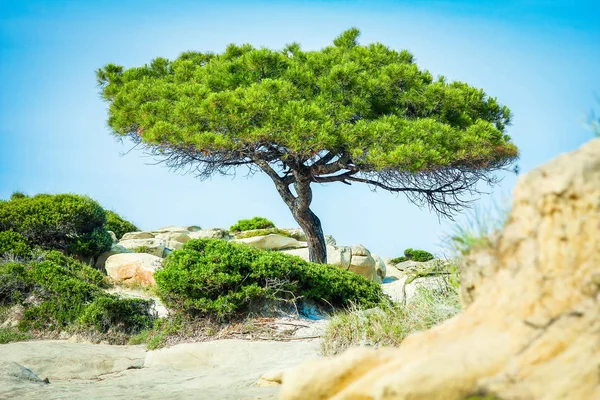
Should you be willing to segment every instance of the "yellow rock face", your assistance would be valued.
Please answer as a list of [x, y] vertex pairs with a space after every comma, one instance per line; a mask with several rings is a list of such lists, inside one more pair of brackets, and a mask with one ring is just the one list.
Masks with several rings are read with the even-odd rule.
[[462, 314], [431, 330], [408, 337], [399, 348], [353, 349], [337, 357], [308, 363], [283, 373], [281, 399], [382, 399], [443, 400], [464, 399], [473, 394], [486, 394], [502, 399], [557, 399], [592, 400], [600, 398], [600, 139], [596, 139], [575, 152], [563, 155], [520, 178], [514, 193], [513, 204], [509, 221], [490, 251], [494, 268], [485, 267], [489, 274], [479, 283], [474, 300]]

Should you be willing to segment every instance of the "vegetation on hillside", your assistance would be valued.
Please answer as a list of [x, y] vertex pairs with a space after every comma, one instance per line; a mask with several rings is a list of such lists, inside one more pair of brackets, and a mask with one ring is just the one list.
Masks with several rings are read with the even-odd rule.
[[334, 266], [310, 263], [300, 258], [280, 253], [258, 250], [246, 245], [211, 239], [188, 241], [181, 250], [176, 250], [168, 256], [163, 267], [154, 274], [157, 285], [157, 292], [167, 306], [191, 316], [202, 316], [211, 315], [224, 318], [241, 313], [266, 300], [296, 301], [302, 299], [315, 301], [325, 306], [342, 307], [355, 303], [367, 307], [375, 306], [382, 300], [383, 296], [380, 286], [354, 273], [342, 270]]

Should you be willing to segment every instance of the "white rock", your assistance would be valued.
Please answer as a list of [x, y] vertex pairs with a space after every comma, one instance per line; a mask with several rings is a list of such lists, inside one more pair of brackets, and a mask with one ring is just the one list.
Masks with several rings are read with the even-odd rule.
[[95, 266], [97, 269], [104, 270], [106, 260], [111, 256], [115, 254], [126, 253], [132, 253], [133, 251], [119, 244], [113, 244], [110, 250], [99, 255], [96, 261]]
[[121, 240], [118, 244], [130, 250], [135, 251], [142, 247], [146, 248], [144, 253], [150, 254], [158, 257], [162, 257], [166, 246], [166, 242], [164, 240], [151, 238], [153, 239], [141, 239]]
[[162, 258], [153, 255], [142, 253], [123, 253], [110, 256], [106, 261], [105, 267], [109, 277], [120, 282], [129, 283], [139, 283], [145, 286], [155, 284], [153, 274], [162, 264]]
[[232, 238], [228, 230], [223, 229], [219, 228], [214, 228], [210, 229], [204, 229], [188, 233], [188, 236], [192, 239], [199, 239], [210, 238], [228, 240]]
[[154, 236], [156, 237], [154, 238], [161, 239], [167, 242], [172, 241], [183, 243], [185, 243], [191, 239], [189, 235], [191, 233], [187, 231], [172, 231], [174, 232], [158, 233]]
[[[345, 270], [347, 270], [350, 265], [351, 257], [351, 251], [350, 247], [344, 246], [326, 246], [327, 256], [327, 263], [333, 265], [337, 266]], [[309, 262], [309, 252], [308, 248], [302, 248], [300, 249], [285, 250], [281, 253], [298, 256]]]
[[382, 258], [377, 255], [373, 253], [371, 255], [375, 261], [376, 275], [377, 278], [380, 284], [385, 280], [386, 274], [386, 265]]
[[118, 242], [118, 240], [115, 233], [114, 232], [109, 230], [108, 232], [110, 235], [112, 239], [113, 244]]
[[355, 245], [352, 245], [351, 247], [353, 256], [371, 256], [371, 254], [369, 250], [364, 246], [359, 244]]
[[185, 231], [194, 232], [198, 231], [202, 229], [201, 227], [192, 225], [193, 226], [168, 226], [160, 228], [154, 231], [154, 232], [159, 233], [174, 232], [178, 232]]
[[154, 238], [154, 234], [153, 234], [149, 232], [127, 232], [129, 233], [125, 233], [121, 239], [122, 240], [143, 239], [147, 239]]
[[263, 236], [257, 236], [235, 240], [235, 242], [247, 244], [259, 249], [268, 250], [273, 250], [294, 249], [307, 247], [306, 242], [301, 242], [293, 238], [276, 234], [271, 234]]

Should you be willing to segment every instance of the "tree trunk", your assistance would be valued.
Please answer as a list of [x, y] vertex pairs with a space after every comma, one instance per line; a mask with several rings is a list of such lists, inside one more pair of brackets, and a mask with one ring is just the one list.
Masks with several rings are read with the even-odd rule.
[[296, 211], [291, 207], [290, 207], [294, 217], [304, 232], [307, 240], [309, 252], [309, 260], [316, 263], [323, 264], [327, 263], [326, 245], [320, 219], [309, 209], [302, 211]]
[[[288, 183], [281, 177], [263, 160], [256, 160], [257, 165], [266, 173], [270, 176], [274, 183], [279, 194], [287, 205], [306, 236], [309, 250], [309, 261], [321, 264], [327, 264], [327, 259], [326, 246], [323, 232], [319, 218], [314, 214], [310, 208], [312, 200], [311, 178], [310, 171], [293, 170], [295, 181]], [[293, 182], [296, 193], [296, 196], [291, 192], [289, 186]]]

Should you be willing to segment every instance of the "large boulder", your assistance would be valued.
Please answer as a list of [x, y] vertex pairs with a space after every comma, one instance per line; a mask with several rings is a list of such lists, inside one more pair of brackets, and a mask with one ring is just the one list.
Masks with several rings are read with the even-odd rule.
[[136, 252], [140, 252], [150, 254], [159, 257], [163, 257], [164, 250], [167, 244], [165, 240], [153, 238], [147, 239], [139, 239], [121, 240], [118, 244], [123, 247], [132, 251]]
[[382, 258], [377, 255], [373, 253], [371, 255], [373, 258], [375, 262], [375, 267], [376, 277], [378, 282], [382, 284], [385, 279], [386, 275], [386, 265]]
[[377, 274], [377, 264], [375, 260], [372, 256], [369, 250], [362, 245], [351, 245], [351, 253], [352, 255], [350, 265], [348, 270], [365, 277], [370, 280], [375, 281], [379, 281]]
[[[332, 246], [328, 245], [326, 248], [327, 256], [327, 263], [333, 265], [337, 266], [345, 270], [349, 269], [351, 257], [351, 251], [350, 247], [344, 246]], [[309, 261], [309, 251], [307, 247], [304, 248], [288, 250], [283, 250], [282, 253], [298, 256], [302, 258], [307, 261]]]
[[122, 240], [145, 239], [149, 239], [154, 238], [154, 234], [149, 232], [128, 232], [123, 235], [121, 239]]
[[256, 236], [234, 240], [235, 242], [242, 243], [264, 250], [275, 250], [294, 249], [307, 247], [306, 242], [301, 242], [293, 238], [277, 234], [270, 234], [263, 236]]
[[188, 235], [191, 239], [203, 239], [207, 238], [218, 239], [229, 240], [232, 238], [228, 230], [219, 228], [213, 228], [209, 229], [205, 229], [199, 230], [193, 232], [189, 232]]
[[102, 271], [105, 269], [105, 264], [107, 259], [111, 256], [115, 254], [128, 253], [132, 253], [133, 251], [121, 245], [117, 244], [113, 244], [110, 250], [99, 255], [96, 260], [95, 267]]
[[162, 258], [153, 255], [142, 253], [125, 253], [121, 254], [116, 254], [111, 256], [106, 260], [105, 267], [108, 276], [114, 280], [128, 284], [140, 284], [144, 286], [154, 285], [155, 281], [153, 277], [154, 272], [162, 266]]
[[598, 368], [600, 364], [600, 154], [600, 139], [596, 139], [575, 152], [564, 155], [520, 178], [513, 194], [512, 211], [504, 229], [490, 249], [490, 263], [477, 286], [477, 294], [464, 312], [431, 330], [410, 336], [397, 348], [370, 349], [364, 348], [353, 349], [337, 357], [305, 364], [283, 374], [282, 399], [376, 399], [457, 400], [475, 396], [506, 399], [600, 399]]
[[193, 226], [168, 226], [160, 228], [152, 232], [157, 233], [178, 232], [194, 232], [198, 231], [202, 229], [201, 227], [192, 225]]

